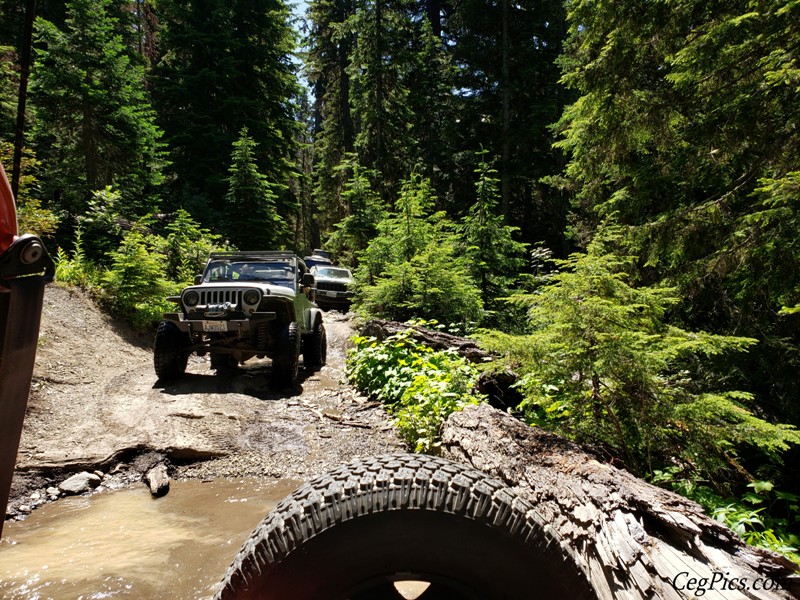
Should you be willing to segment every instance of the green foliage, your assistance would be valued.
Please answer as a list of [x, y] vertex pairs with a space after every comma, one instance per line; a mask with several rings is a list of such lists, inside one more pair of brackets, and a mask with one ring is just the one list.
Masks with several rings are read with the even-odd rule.
[[607, 253], [610, 245], [617, 243], [620, 235], [612, 229], [592, 242], [587, 254], [577, 254], [557, 263], [561, 268], [538, 293], [516, 296], [515, 301], [527, 307], [531, 334], [523, 336], [485, 335], [488, 347], [507, 354], [522, 375], [520, 387], [526, 398], [520, 407], [528, 420], [584, 442], [595, 444], [624, 461], [634, 473], [644, 475], [677, 460], [689, 471], [721, 482], [732, 468], [739, 469], [736, 456], [744, 446], [763, 453], [767, 460], [778, 461], [782, 451], [800, 442], [800, 434], [792, 426], [772, 424], [755, 416], [745, 406], [753, 400], [751, 394], [716, 388], [722, 384], [702, 375], [702, 361], [748, 349], [756, 340], [688, 331], [668, 324], [667, 313], [678, 302], [671, 288], [632, 286], [627, 271], [633, 261]]
[[378, 177], [378, 173], [360, 165], [355, 154], [348, 154], [342, 162], [335, 168], [335, 172], [349, 174], [344, 183], [341, 198], [345, 205], [347, 216], [338, 223], [326, 246], [330, 250], [345, 264], [356, 265], [358, 253], [365, 250], [378, 233], [378, 224], [386, 215], [380, 196], [374, 189], [371, 182]]
[[158, 251], [158, 240], [155, 236], [147, 235], [135, 230], [126, 232], [119, 247], [110, 253], [111, 264], [108, 270], [102, 274], [100, 295], [101, 301], [108, 306], [113, 313], [127, 319], [134, 325], [140, 327], [151, 327], [162, 318], [162, 314], [175, 306], [165, 299], [171, 293], [176, 293], [179, 287], [166, 280], [163, 273], [166, 257]]
[[[19, 180], [19, 191], [16, 199], [17, 209], [18, 231], [22, 233], [32, 233], [44, 238], [52, 236], [55, 232], [59, 224], [59, 216], [52, 211], [42, 206], [41, 200], [37, 197], [38, 181], [36, 174], [39, 164], [33, 152], [28, 148], [23, 148], [21, 164], [21, 176]], [[0, 163], [7, 165], [13, 165], [13, 143], [0, 141]]]
[[76, 230], [74, 248], [71, 258], [63, 248], [58, 248], [54, 260], [56, 267], [55, 277], [56, 281], [88, 290], [93, 290], [98, 286], [102, 276], [102, 271], [85, 255], [82, 231], [80, 227]]
[[14, 48], [0, 44], [0, 141], [4, 138], [11, 139], [11, 134], [14, 128], [16, 112], [16, 98], [17, 94], [16, 75], [14, 71]]
[[[363, 392], [385, 403], [393, 416], [400, 435], [415, 452], [438, 453], [441, 424], [451, 413], [463, 409], [466, 405], [479, 403], [483, 399], [473, 391], [478, 375], [477, 369], [453, 351], [436, 351], [414, 340], [411, 328], [379, 342], [374, 338], [354, 337], [354, 347], [349, 351], [346, 371], [349, 381]], [[416, 326], [436, 325], [435, 322], [417, 321]]]
[[496, 310], [500, 305], [499, 299], [509, 294], [511, 287], [518, 278], [524, 263], [523, 254], [527, 245], [515, 241], [513, 237], [519, 228], [504, 225], [502, 216], [497, 209], [500, 197], [497, 171], [485, 160], [486, 150], [476, 153], [480, 160], [476, 173], [478, 177], [476, 184], [476, 201], [462, 221], [461, 231], [464, 250], [472, 277], [479, 287], [484, 305], [491, 310]]
[[355, 133], [355, 148], [363, 165], [381, 172], [380, 191], [383, 198], [397, 186], [414, 165], [413, 140], [408, 133], [408, 124], [413, 118], [409, 104], [410, 92], [407, 79], [414, 62], [413, 45], [416, 34], [411, 11], [412, 3], [407, 0], [379, 0], [375, 2], [358, 2], [357, 9], [343, 25], [346, 31], [353, 34], [354, 43], [346, 70], [352, 84], [349, 98], [352, 112], [356, 115], [359, 126]]
[[185, 206], [204, 226], [211, 227], [223, 216], [218, 203], [229, 190], [230, 149], [245, 126], [254, 142], [253, 158], [258, 170], [274, 187], [276, 212], [286, 218], [297, 209], [297, 201], [287, 189], [294, 168], [295, 138], [298, 129], [294, 111], [298, 88], [292, 54], [295, 50], [295, 33], [291, 26], [288, 4], [282, 0], [264, 2], [260, 0], [188, 2], [181, 0], [159, 0], [155, 8], [159, 24], [159, 60], [151, 75], [154, 99], [170, 154], [173, 191]]
[[172, 221], [165, 227], [167, 235], [163, 243], [159, 244], [166, 259], [164, 276], [168, 279], [182, 285], [193, 284], [194, 276], [202, 272], [210, 252], [225, 249], [220, 242], [220, 237], [203, 228], [183, 209], [179, 209], [175, 214]]
[[145, 93], [143, 68], [132, 63], [128, 50], [115, 30], [118, 18], [112, 9], [110, 0], [70, 0], [67, 4], [68, 17], [63, 29], [41, 18], [37, 20], [37, 53], [31, 77], [31, 102], [36, 105], [35, 137], [37, 153], [43, 167], [42, 183], [47, 196], [59, 199], [59, 208], [75, 218], [84, 212], [91, 192], [113, 185], [123, 195], [126, 215], [133, 218], [146, 214], [154, 205], [154, 189], [161, 181], [162, 150], [159, 140], [161, 134], [155, 123], [155, 117]]
[[276, 212], [276, 186], [269, 183], [265, 175], [259, 172], [255, 159], [256, 142], [248, 135], [248, 130], [245, 126], [240, 133], [239, 139], [234, 142], [228, 181], [229, 187], [225, 200], [224, 222], [224, 232], [233, 245], [243, 250], [272, 249], [279, 249], [287, 234], [286, 224]]
[[693, 480], [680, 478], [678, 467], [654, 471], [652, 482], [661, 485], [667, 485], [675, 491], [699, 503], [708, 514], [729, 527], [748, 544], [760, 547], [782, 554], [800, 566], [800, 538], [796, 533], [800, 524], [800, 497], [790, 493], [775, 490], [772, 481], [754, 481], [747, 484], [751, 491], [746, 492], [738, 498], [724, 498], [716, 493], [708, 486]]
[[379, 234], [359, 257], [360, 266], [356, 272], [358, 284], [356, 302], [360, 310], [374, 316], [403, 321], [416, 317], [439, 320], [445, 322], [476, 321], [483, 315], [480, 293], [470, 277], [465, 257], [459, 254], [459, 246], [451, 223], [440, 213], [428, 214], [434, 199], [429, 180], [413, 173], [403, 184], [397, 203], [397, 212], [390, 213], [378, 225]]
[[[167, 224], [165, 237], [146, 232], [145, 222], [134, 224], [132, 229], [119, 234], [119, 243], [111, 244], [103, 261], [94, 260], [86, 254], [82, 226], [77, 229], [74, 250], [71, 257], [62, 247], [56, 253], [56, 280], [62, 283], [81, 287], [93, 293], [110, 312], [139, 328], [148, 329], [161, 319], [163, 313], [174, 309], [174, 305], [165, 298], [176, 293], [184, 286], [191, 283], [195, 274], [201, 271], [209, 252], [218, 248], [219, 237], [202, 228], [184, 211], [178, 211], [171, 223]], [[104, 218], [102, 211], [97, 219]], [[98, 225], [97, 220], [90, 222]]]
[[352, 117], [350, 103], [351, 80], [346, 68], [355, 40], [356, 34], [342, 26], [355, 10], [355, 3], [350, 0], [311, 0], [308, 4], [309, 31], [305, 43], [308, 49], [305, 58], [308, 79], [315, 97], [314, 110], [315, 115], [314, 138], [314, 188], [313, 192], [322, 231], [331, 231], [334, 225], [351, 214], [348, 210], [348, 201], [342, 197], [346, 180], [351, 176], [349, 170], [341, 168], [346, 162], [356, 162], [346, 156], [353, 152], [355, 140], [355, 127]]
[[571, 28], [562, 59], [563, 81], [580, 97], [566, 109], [557, 127], [563, 136], [558, 146], [569, 155], [562, 188], [574, 194], [576, 234], [581, 237], [591, 234], [603, 217], [612, 214], [629, 229], [622, 252], [638, 257], [635, 279], [677, 286], [677, 294], [688, 300], [677, 317], [694, 326], [758, 338], [761, 343], [746, 357], [733, 358], [725, 368], [756, 393], [758, 405], [774, 418], [800, 424], [800, 395], [795, 376], [800, 364], [796, 349], [800, 334], [795, 316], [778, 314], [781, 308], [797, 305], [800, 253], [797, 241], [797, 167], [800, 156], [800, 97], [798, 93], [798, 37], [800, 33], [800, 5], [796, 2], [736, 0], [712, 6], [700, 0], [643, 3], [630, 0], [616, 3], [579, 0], [566, 4]]

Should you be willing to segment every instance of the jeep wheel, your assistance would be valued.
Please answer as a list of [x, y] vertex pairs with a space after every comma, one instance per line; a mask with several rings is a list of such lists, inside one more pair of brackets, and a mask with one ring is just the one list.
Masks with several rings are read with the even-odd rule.
[[154, 345], [154, 366], [157, 377], [161, 380], [169, 380], [177, 378], [185, 373], [188, 359], [190, 340], [188, 335], [180, 331], [174, 323], [167, 321], [163, 321], [159, 324], [156, 334]]
[[439, 458], [419, 455], [391, 455], [355, 460], [309, 482], [281, 501], [251, 534], [229, 568], [214, 598], [223, 600], [255, 598], [305, 600], [324, 598], [332, 600], [401, 599], [394, 583], [402, 581], [428, 582], [429, 586], [418, 596], [421, 600], [556, 599], [596, 598], [572, 556], [569, 544], [563, 544], [544, 516], [498, 481], [474, 469]]
[[317, 370], [326, 364], [327, 350], [327, 337], [323, 321], [318, 321], [314, 328], [313, 332], [307, 336], [303, 341], [303, 357], [305, 368], [312, 370]]
[[293, 386], [297, 383], [300, 351], [300, 337], [299, 325], [295, 322], [281, 325], [276, 340], [276, 349], [272, 364], [272, 379], [275, 384], [282, 386]]

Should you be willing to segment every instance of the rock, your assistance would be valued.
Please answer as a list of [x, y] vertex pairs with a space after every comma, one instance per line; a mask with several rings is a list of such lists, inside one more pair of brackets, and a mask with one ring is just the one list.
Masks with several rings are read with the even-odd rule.
[[156, 497], [160, 497], [165, 495], [169, 492], [170, 483], [167, 468], [165, 464], [161, 463], [151, 468], [144, 477], [150, 488], [151, 494]]
[[71, 495], [80, 494], [96, 488], [100, 485], [101, 481], [100, 477], [92, 473], [82, 472], [69, 478], [58, 485], [58, 490], [63, 493]]
[[105, 476], [105, 475], [102, 471], [98, 470], [96, 470], [92, 472], [102, 480]]
[[61, 494], [60, 490], [58, 488], [54, 487], [48, 487], [46, 490], [47, 495], [52, 499], [57, 499]]
[[36, 491], [30, 495], [31, 500], [36, 501], [38, 500], [42, 497], [40, 492]]
[[26, 505], [19, 505], [17, 510], [21, 513], [28, 513], [32, 512], [32, 508], [30, 506]]

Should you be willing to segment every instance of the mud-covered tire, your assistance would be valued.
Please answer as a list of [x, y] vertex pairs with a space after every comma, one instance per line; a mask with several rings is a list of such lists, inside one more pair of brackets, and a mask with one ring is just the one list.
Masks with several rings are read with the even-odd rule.
[[154, 367], [158, 379], [166, 381], [178, 378], [185, 373], [188, 360], [190, 340], [188, 334], [181, 332], [174, 323], [167, 321], [162, 321], [157, 328], [154, 345]]
[[419, 596], [420, 600], [449, 599], [572, 599], [596, 597], [566, 546], [536, 509], [497, 481], [476, 470], [443, 459], [418, 455], [390, 455], [353, 461], [307, 483], [277, 505], [245, 542], [218, 588], [216, 600], [255, 598], [305, 600], [324, 598], [328, 600], [400, 599], [393, 582], [407, 580], [428, 581], [431, 586]]
[[280, 386], [293, 386], [297, 383], [298, 377], [301, 336], [298, 324], [294, 322], [280, 326], [276, 339], [277, 345], [272, 363], [272, 370], [271, 375], [273, 383]]
[[320, 320], [315, 325], [312, 333], [307, 335], [303, 341], [303, 356], [304, 366], [308, 369], [313, 370], [317, 370], [326, 364], [327, 356], [327, 337], [324, 323]]

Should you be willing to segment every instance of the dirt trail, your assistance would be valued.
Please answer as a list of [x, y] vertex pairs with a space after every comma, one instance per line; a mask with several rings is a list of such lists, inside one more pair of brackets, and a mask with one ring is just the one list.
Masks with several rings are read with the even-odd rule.
[[352, 457], [383, 453], [402, 448], [382, 407], [363, 398], [343, 382], [345, 346], [353, 330], [350, 318], [332, 311], [324, 315], [328, 337], [328, 364], [319, 372], [307, 373], [301, 365], [300, 382], [294, 389], [275, 389], [270, 383], [270, 360], [254, 360], [221, 375], [210, 370], [208, 357], [191, 357], [185, 378], [165, 385], [157, 381], [152, 367], [151, 337], [134, 334], [125, 326], [108, 318], [82, 293], [51, 285], [46, 291], [37, 359], [8, 514], [19, 515], [18, 507], [29, 502], [31, 492], [50, 485], [79, 470], [100, 470], [109, 474], [104, 481], [105, 487], [119, 487], [137, 481], [141, 474], [131, 466], [137, 457], [150, 452], [163, 453], [175, 466], [173, 477], [261, 476], [306, 479]]

